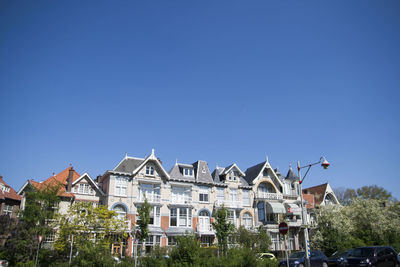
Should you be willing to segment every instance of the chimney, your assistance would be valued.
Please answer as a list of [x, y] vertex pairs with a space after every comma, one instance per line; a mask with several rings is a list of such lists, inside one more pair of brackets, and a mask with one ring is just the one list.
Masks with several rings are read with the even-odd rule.
[[72, 186], [73, 173], [74, 173], [73, 167], [71, 166], [69, 170], [69, 172], [67, 180], [67, 190], [65, 191], [70, 192], [71, 192]]

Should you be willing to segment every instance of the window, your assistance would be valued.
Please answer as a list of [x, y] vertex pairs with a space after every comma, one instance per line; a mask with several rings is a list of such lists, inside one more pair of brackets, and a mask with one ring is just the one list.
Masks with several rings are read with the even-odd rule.
[[276, 193], [274, 188], [273, 185], [268, 182], [264, 183], [262, 183], [258, 186], [257, 193], [258, 191], [258, 196], [263, 198], [268, 196], [269, 193]]
[[125, 209], [122, 205], [116, 205], [113, 210], [117, 213], [117, 218], [121, 220], [126, 220], [126, 213], [127, 213]]
[[203, 186], [199, 188], [199, 201], [202, 202], [209, 202], [209, 188], [207, 187], [203, 187]]
[[230, 197], [230, 201], [231, 207], [236, 207], [236, 205], [238, 201], [238, 194], [237, 189], [230, 189], [230, 193], [229, 191]]
[[3, 215], [6, 215], [10, 217], [12, 216], [13, 206], [11, 205], [4, 205], [3, 211]]
[[200, 237], [200, 245], [203, 247], [208, 247], [212, 245], [214, 237], [212, 236], [206, 235], [204, 235]]
[[191, 201], [191, 188], [189, 187], [172, 187], [172, 197], [171, 202], [174, 204], [189, 204]]
[[176, 237], [174, 236], [168, 236], [168, 246], [175, 246], [177, 243]]
[[251, 206], [250, 197], [250, 191], [248, 190], [243, 190], [242, 193], [242, 197], [243, 205], [246, 206]]
[[55, 240], [55, 231], [54, 233], [53, 231], [49, 233], [45, 238], [44, 242], [47, 243], [53, 243]]
[[231, 171], [229, 175], [229, 180], [231, 180], [235, 181], [239, 180], [239, 175], [237, 171]]
[[224, 203], [225, 198], [224, 193], [224, 188], [217, 188], [217, 201], [219, 205], [225, 204]]
[[93, 194], [93, 190], [89, 184], [87, 184], [81, 183], [74, 187], [74, 191], [75, 193], [84, 194]]
[[151, 184], [142, 184], [144, 183], [140, 184], [139, 193], [140, 194], [139, 199], [143, 201], [144, 201], [144, 198], [151, 202], [160, 202], [160, 185], [156, 184], [155, 185]]
[[147, 165], [146, 168], [146, 175], [153, 176], [154, 176], [154, 167], [150, 165]]
[[149, 225], [160, 226], [160, 207], [152, 207], [152, 208], [150, 212], [150, 220]]
[[115, 180], [116, 180], [115, 185], [115, 194], [119, 196], [126, 196], [127, 194], [127, 179], [123, 177], [116, 177]]
[[262, 222], [265, 221], [265, 211], [264, 202], [260, 202], [257, 204], [258, 216], [258, 221]]
[[193, 169], [191, 168], [184, 168], [183, 171], [184, 176], [193, 177]]
[[242, 220], [243, 218], [243, 226], [247, 229], [248, 229], [252, 228], [253, 224], [253, 220], [251, 214], [247, 212], [245, 213], [244, 214]]
[[229, 210], [228, 219], [228, 221], [235, 225], [236, 225], [236, 214], [235, 210]]
[[270, 233], [271, 236], [272, 246], [273, 249], [271, 250], [281, 250], [281, 243], [279, 239], [279, 234], [277, 233]]
[[178, 225], [182, 227], [191, 227], [192, 215], [192, 209], [190, 208], [171, 208], [170, 211], [170, 226], [178, 226]]

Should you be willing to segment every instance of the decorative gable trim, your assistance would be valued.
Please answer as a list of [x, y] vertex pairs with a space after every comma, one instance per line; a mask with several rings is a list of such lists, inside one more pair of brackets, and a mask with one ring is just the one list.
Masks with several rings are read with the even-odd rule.
[[92, 186], [94, 186], [95, 189], [103, 196], [104, 196], [104, 193], [93, 180], [88, 173], [85, 173], [82, 175], [71, 184], [74, 185], [76, 184], [84, 178], [86, 178]]
[[152, 149], [152, 151], [151, 155], [146, 158], [133, 172], [132, 174], [135, 175], [147, 164], [150, 160], [156, 164], [162, 172], [167, 178], [168, 180], [170, 177], [169, 175], [162, 166], [158, 159], [156, 157], [154, 153], [154, 149]]
[[279, 183], [282, 188], [284, 187], [283, 183], [280, 180], [271, 166], [268, 161], [269, 160], [267, 160], [264, 165], [261, 169], [257, 176], [257, 177], [253, 182], [253, 184], [257, 184], [254, 182], [260, 178], [260, 176], [266, 168], [270, 170], [273, 175], [273, 176], [278, 183]]
[[221, 175], [225, 175], [229, 173], [231, 169], [232, 170], [234, 168], [236, 168], [244, 178], [245, 174], [236, 164], [235, 162], [234, 164], [229, 167], [229, 168], [224, 170]]

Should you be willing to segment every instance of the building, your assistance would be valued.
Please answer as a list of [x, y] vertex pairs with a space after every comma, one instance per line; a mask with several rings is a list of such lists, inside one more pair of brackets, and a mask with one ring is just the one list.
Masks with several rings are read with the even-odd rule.
[[[127, 224], [135, 231], [138, 210], [146, 198], [152, 207], [149, 229], [150, 235], [146, 241], [146, 248], [149, 249], [154, 246], [172, 246], [176, 244], [176, 236], [191, 233], [197, 236], [202, 246], [210, 246], [216, 242], [214, 229], [212, 227], [213, 218], [212, 211], [223, 206], [229, 210], [229, 219], [236, 227], [243, 226], [248, 229], [253, 230], [261, 225], [268, 231], [273, 241], [273, 250], [280, 251], [286, 249], [279, 234], [278, 227], [280, 221], [284, 220], [288, 221], [290, 227], [289, 238], [290, 250], [299, 250], [299, 242], [298, 235], [301, 225], [299, 204], [300, 200], [298, 179], [290, 168], [287, 175], [283, 176], [271, 167], [268, 160], [249, 168], [244, 172], [234, 163], [226, 167], [217, 167], [211, 174], [207, 161], [199, 160], [191, 164], [176, 162], [172, 168], [167, 172], [153, 150], [149, 156], [144, 158], [125, 156], [113, 169], [107, 171], [97, 179], [99, 186], [104, 193], [102, 202], [111, 210], [116, 211], [121, 218], [127, 220]], [[113, 244], [113, 252], [119, 252], [123, 255], [131, 255], [133, 251], [133, 241], [131, 236], [124, 244]]]
[[21, 198], [12, 187], [11, 187], [4, 181], [2, 176], [0, 176], [0, 214], [8, 216], [12, 218], [17, 218], [18, 213], [21, 201]]

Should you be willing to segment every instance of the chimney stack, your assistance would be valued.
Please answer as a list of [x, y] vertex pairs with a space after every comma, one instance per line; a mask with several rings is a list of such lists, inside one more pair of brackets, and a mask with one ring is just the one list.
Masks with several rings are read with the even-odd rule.
[[74, 173], [73, 167], [71, 166], [69, 170], [69, 172], [67, 180], [67, 190], [65, 191], [70, 192], [71, 192], [72, 186], [73, 173]]

